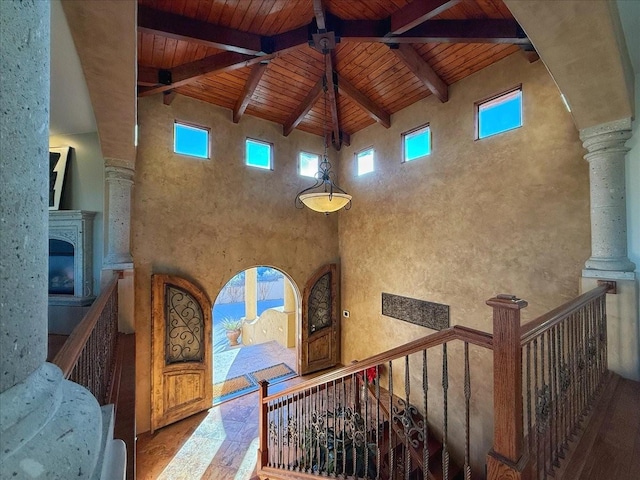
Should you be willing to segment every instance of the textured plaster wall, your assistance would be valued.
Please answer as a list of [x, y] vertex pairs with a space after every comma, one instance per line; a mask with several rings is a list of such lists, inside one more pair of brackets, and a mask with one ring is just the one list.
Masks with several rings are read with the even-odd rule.
[[[451, 86], [448, 103], [443, 104], [432, 96], [393, 115], [391, 129], [375, 125], [352, 136], [352, 145], [342, 151], [340, 165], [341, 186], [354, 196], [353, 208], [339, 217], [340, 254], [342, 261], [342, 308], [350, 311], [350, 319], [343, 318], [342, 359], [345, 365], [433, 332], [427, 329], [381, 315], [381, 292], [386, 292], [450, 305], [451, 322], [491, 332], [492, 311], [484, 302], [498, 293], [511, 293], [529, 301], [530, 305], [522, 314], [529, 319], [577, 295], [580, 271], [590, 253], [589, 189], [588, 168], [576, 128], [562, 102], [557, 88], [541, 61], [530, 65], [520, 54], [515, 54]], [[472, 455], [477, 468], [482, 468], [492, 437], [492, 359], [488, 352], [472, 346], [471, 357], [473, 389], [471, 411], [477, 422], [472, 428]], [[474, 142], [474, 102], [522, 83], [524, 102], [524, 127]], [[433, 152], [428, 158], [401, 164], [401, 133], [426, 123], [431, 125]], [[357, 178], [354, 153], [369, 146], [375, 147], [375, 172]], [[454, 414], [450, 420], [455, 444], [463, 445], [462, 410], [451, 406], [462, 402], [461, 392], [452, 388], [449, 401]], [[463, 375], [459, 345], [449, 352], [449, 367], [455, 382]], [[443, 403], [437, 387], [441, 375], [435, 370], [432, 407]], [[437, 424], [441, 415], [438, 407], [431, 418]]]
[[[297, 154], [302, 149], [321, 154], [322, 139], [299, 131], [283, 138], [281, 126], [246, 116], [237, 124], [232, 124], [230, 111], [179, 95], [170, 106], [163, 106], [161, 95], [139, 101], [139, 144], [136, 164], [132, 224], [135, 271], [135, 311], [137, 351], [137, 424], [139, 433], [149, 429], [150, 396], [151, 273], [168, 273], [180, 275], [198, 283], [213, 301], [229, 279], [241, 270], [258, 265], [274, 266], [288, 274], [301, 292], [305, 282], [317, 268], [338, 258], [337, 218], [293, 208], [296, 192], [311, 182], [297, 175]], [[211, 160], [201, 160], [173, 154], [173, 123], [176, 119], [212, 128]], [[244, 143], [247, 136], [274, 143], [274, 171], [245, 167], [244, 162]]]
[[61, 209], [70, 210], [84, 210], [97, 212], [93, 224], [93, 275], [94, 281], [93, 290], [97, 296], [100, 291], [100, 284], [104, 247], [103, 221], [104, 203], [104, 160], [101, 153], [98, 135], [94, 132], [76, 135], [58, 135], [49, 137], [49, 147], [71, 146], [73, 151], [70, 161], [67, 165], [68, 171], [66, 175], [65, 188]]

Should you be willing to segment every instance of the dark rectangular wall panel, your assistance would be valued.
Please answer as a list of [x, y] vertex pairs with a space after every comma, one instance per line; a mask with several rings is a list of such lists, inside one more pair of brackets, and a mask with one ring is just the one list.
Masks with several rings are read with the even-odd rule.
[[441, 304], [385, 293], [382, 293], [382, 314], [411, 323], [437, 330], [441, 330], [449, 327], [449, 306]]

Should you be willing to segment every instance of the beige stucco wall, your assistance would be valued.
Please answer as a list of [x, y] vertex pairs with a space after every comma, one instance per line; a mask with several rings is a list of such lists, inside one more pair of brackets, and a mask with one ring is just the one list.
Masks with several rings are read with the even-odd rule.
[[[350, 318], [343, 319], [342, 358], [344, 365], [428, 334], [432, 331], [381, 315], [381, 292], [386, 292], [450, 305], [451, 323], [491, 331], [492, 311], [484, 302], [499, 292], [515, 294], [531, 302], [523, 313], [529, 319], [577, 295], [580, 271], [590, 252], [589, 189], [588, 171], [577, 132], [554, 83], [541, 61], [530, 65], [521, 54], [515, 54], [451, 86], [449, 101], [443, 105], [432, 96], [394, 115], [390, 130], [375, 125], [352, 136], [352, 146], [343, 149], [340, 172], [342, 186], [354, 197], [352, 209], [339, 217], [340, 254], [342, 261], [342, 308], [350, 311]], [[474, 102], [522, 83], [524, 102], [524, 126], [520, 129], [474, 142]], [[490, 446], [492, 431], [492, 359], [486, 352], [471, 348], [473, 385], [472, 412], [479, 421], [472, 429], [472, 453], [479, 469]], [[431, 125], [433, 152], [427, 159], [401, 164], [401, 133], [427, 122]], [[368, 146], [375, 147], [375, 173], [356, 177], [354, 153]], [[450, 353], [450, 369], [457, 378], [462, 374], [461, 356]], [[462, 409], [453, 409], [452, 425], [462, 427]], [[461, 401], [461, 392], [452, 389], [450, 402]], [[443, 403], [436, 387], [433, 391], [435, 403]], [[450, 432], [460, 443], [462, 431]], [[436, 373], [434, 385], [441, 377]]]
[[[283, 138], [281, 126], [246, 116], [237, 124], [231, 123], [231, 111], [178, 95], [170, 107], [163, 105], [161, 95], [139, 101], [139, 141], [135, 180], [132, 225], [135, 268], [135, 310], [137, 354], [137, 432], [149, 430], [150, 394], [150, 297], [151, 273], [178, 274], [198, 283], [213, 301], [227, 281], [240, 270], [259, 265], [273, 266], [288, 274], [300, 289], [318, 267], [338, 259], [337, 218], [294, 208], [294, 196], [311, 181], [297, 176], [297, 154], [302, 149], [321, 154], [322, 139], [299, 131]], [[212, 128], [212, 160], [199, 160], [173, 154], [173, 126], [174, 118]], [[246, 167], [244, 163], [244, 142], [248, 135], [274, 144], [274, 171], [269, 171]]]

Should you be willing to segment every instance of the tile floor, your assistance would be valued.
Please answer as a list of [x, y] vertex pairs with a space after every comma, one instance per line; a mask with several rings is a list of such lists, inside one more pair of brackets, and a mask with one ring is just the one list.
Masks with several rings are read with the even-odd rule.
[[[147, 432], [138, 436], [136, 470], [138, 480], [197, 480], [201, 479], [222, 480], [257, 480], [256, 469], [258, 438], [259, 395], [255, 392], [222, 404], [161, 429], [152, 435]], [[264, 344], [235, 349], [214, 355], [214, 378], [218, 379], [220, 375], [236, 376], [283, 362], [296, 369], [296, 349], [287, 349], [274, 342]], [[302, 376], [283, 382], [289, 385], [303, 381]]]

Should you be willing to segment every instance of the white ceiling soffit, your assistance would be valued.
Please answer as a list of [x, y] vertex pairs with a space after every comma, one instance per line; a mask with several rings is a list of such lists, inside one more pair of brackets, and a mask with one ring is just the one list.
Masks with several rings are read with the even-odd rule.
[[49, 132], [50, 136], [66, 134], [77, 134], [97, 131], [95, 119], [85, 79], [80, 62], [60, 0], [51, 0], [51, 46], [50, 123]]

